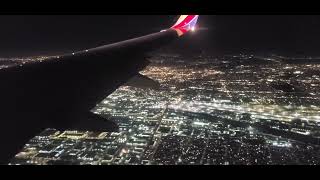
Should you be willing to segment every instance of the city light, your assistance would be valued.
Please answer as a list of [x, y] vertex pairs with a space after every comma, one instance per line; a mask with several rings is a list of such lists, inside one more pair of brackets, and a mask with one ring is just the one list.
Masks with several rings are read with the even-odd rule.
[[[109, 165], [120, 164], [146, 164], [150, 165], [195, 164], [217, 165], [246, 164], [320, 164], [319, 143], [316, 133], [320, 128], [320, 82], [315, 74], [305, 72], [311, 72], [320, 68], [319, 64], [300, 64], [258, 63], [266, 61], [275, 62], [270, 58], [258, 58], [253, 55], [238, 55], [215, 58], [205, 55], [199, 63], [182, 56], [173, 56], [165, 54], [151, 58], [152, 64], [141, 73], [161, 83], [160, 90], [142, 89], [123, 85], [91, 111], [103, 116], [107, 116], [119, 126], [119, 132], [102, 132], [98, 133], [75, 131], [69, 131], [61, 132], [50, 129], [32, 139], [10, 164], [54, 164], [62, 161], [66, 164], [105, 164]], [[307, 93], [295, 92], [286, 92], [285, 85], [276, 83], [288, 80], [282, 75], [290, 72]], [[205, 71], [199, 70], [199, 65], [205, 65]], [[233, 66], [235, 62], [242, 65]], [[258, 62], [253, 65], [251, 61]]]

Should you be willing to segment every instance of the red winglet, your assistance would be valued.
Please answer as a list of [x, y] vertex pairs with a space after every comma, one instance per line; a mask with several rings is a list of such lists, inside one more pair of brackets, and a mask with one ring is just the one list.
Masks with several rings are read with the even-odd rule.
[[192, 31], [194, 31], [199, 15], [181, 15], [180, 17], [174, 26], [170, 27], [175, 30], [176, 30], [179, 36], [181, 36], [191, 30]]

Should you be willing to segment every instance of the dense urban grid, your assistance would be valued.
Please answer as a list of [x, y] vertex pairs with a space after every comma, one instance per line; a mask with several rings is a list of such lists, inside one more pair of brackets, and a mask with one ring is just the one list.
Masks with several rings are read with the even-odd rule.
[[311, 165], [320, 164], [320, 62], [318, 58], [290, 58], [277, 56], [263, 57], [255, 55], [243, 55], [216, 57], [207, 56], [187, 57], [178, 55], [160, 54], [151, 58], [152, 64], [141, 73], [161, 83], [161, 87], [157, 89], [123, 86], [98, 105], [93, 112], [117, 123], [119, 128], [119, 132], [90, 132], [70, 131], [60, 132], [53, 129], [48, 129], [32, 139], [16, 157], [9, 164], [50, 164], [124, 165], [251, 165], [306, 164]]

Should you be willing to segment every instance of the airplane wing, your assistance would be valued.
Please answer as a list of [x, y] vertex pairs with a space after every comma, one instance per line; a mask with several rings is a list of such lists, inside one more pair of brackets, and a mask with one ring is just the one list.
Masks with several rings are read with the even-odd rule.
[[199, 15], [182, 15], [176, 24], [170, 28], [153, 34], [104, 46], [73, 53], [65, 55], [57, 56], [44, 60], [4, 69], [0, 70], [0, 81], [2, 85], [0, 89], [0, 115], [2, 123], [0, 127], [0, 137], [2, 144], [0, 150], [0, 163], [7, 163], [29, 140], [42, 131], [47, 128], [55, 128], [59, 130], [74, 129], [80, 130], [103, 131], [114, 128], [111, 123], [96, 115], [90, 113], [90, 110], [120, 86], [124, 84], [133, 77], [138, 76], [140, 71], [147, 66], [149, 62], [145, 59], [146, 53], [161, 47], [177, 39], [189, 31], [193, 31]]

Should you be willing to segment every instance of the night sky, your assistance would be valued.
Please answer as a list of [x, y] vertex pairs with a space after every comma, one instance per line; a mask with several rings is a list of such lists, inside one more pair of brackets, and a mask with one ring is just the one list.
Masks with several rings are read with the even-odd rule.
[[[78, 15], [54, 16], [44, 15], [24, 16], [0, 15], [0, 57], [11, 57], [41, 55], [52, 55], [84, 49], [90, 48], [159, 31], [174, 24], [177, 16], [173, 15], [125, 15], [121, 16], [117, 15]], [[274, 15], [237, 15], [201, 15], [199, 21], [199, 25], [204, 29], [187, 37], [171, 46], [178, 46], [185, 52], [200, 52], [203, 50], [210, 53], [215, 54], [246, 52], [263, 53], [275, 53], [287, 55], [295, 54], [302, 55], [320, 55], [320, 48], [319, 44], [320, 40], [320, 16]]]

